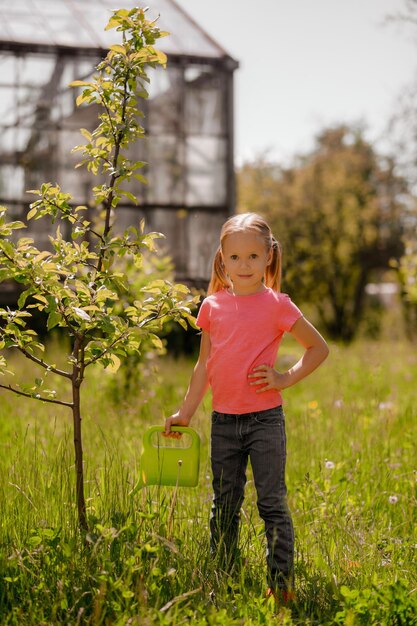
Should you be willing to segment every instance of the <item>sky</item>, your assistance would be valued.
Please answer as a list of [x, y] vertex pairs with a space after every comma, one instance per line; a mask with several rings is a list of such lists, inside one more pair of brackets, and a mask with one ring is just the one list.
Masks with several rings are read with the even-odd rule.
[[398, 108], [399, 97], [417, 74], [417, 31], [398, 22], [386, 22], [387, 17], [404, 9], [404, 0], [176, 0], [231, 56], [239, 61], [240, 66], [235, 75], [235, 154], [237, 164], [263, 154], [282, 163], [288, 162], [297, 154], [308, 152], [314, 146], [314, 138], [323, 128], [338, 123], [365, 124], [367, 138], [383, 151], [390, 149], [384, 137], [389, 118]]

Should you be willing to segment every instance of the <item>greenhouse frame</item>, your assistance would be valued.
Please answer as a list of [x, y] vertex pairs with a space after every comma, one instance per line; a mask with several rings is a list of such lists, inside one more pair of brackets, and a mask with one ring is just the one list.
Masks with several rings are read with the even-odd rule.
[[[139, 205], [127, 202], [117, 208], [117, 228], [139, 223], [144, 216], [147, 230], [160, 231], [166, 236], [166, 250], [173, 259], [177, 280], [204, 287], [209, 277], [211, 261], [221, 224], [235, 210], [235, 192], [233, 142], [233, 79], [238, 63], [218, 44], [173, 0], [147, 0], [150, 19], [159, 17], [158, 25], [171, 33], [159, 41], [157, 46], [168, 55], [167, 69], [149, 69], [150, 90], [148, 99], [141, 102], [146, 137], [131, 148], [135, 159], [145, 161], [148, 184], [132, 183], [128, 190], [139, 198]], [[118, 32], [103, 30], [115, 7], [113, 0], [15, 0], [0, 6], [1, 31], [0, 38], [0, 204], [7, 206], [14, 220], [24, 216], [33, 197], [26, 192], [46, 182], [58, 183], [64, 191], [72, 194], [75, 204], [92, 205], [91, 189], [97, 182], [84, 168], [74, 169], [79, 157], [70, 150], [82, 141], [79, 128], [94, 129], [97, 124], [97, 108], [76, 108], [77, 90], [69, 86], [70, 81], [89, 78], [111, 44], [117, 42]], [[48, 236], [40, 222], [31, 222], [31, 234], [39, 247], [48, 247]], [[137, 2], [125, 0], [122, 8], [133, 8]], [[2, 289], [0, 300], [13, 299]]]

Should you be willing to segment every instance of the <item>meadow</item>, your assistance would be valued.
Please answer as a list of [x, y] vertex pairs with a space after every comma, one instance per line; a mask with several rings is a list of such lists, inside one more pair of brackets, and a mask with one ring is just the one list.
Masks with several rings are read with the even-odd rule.
[[[416, 511], [417, 479], [417, 410], [415, 400], [417, 385], [417, 349], [392, 331], [384, 340], [362, 339], [349, 346], [331, 345], [331, 356], [320, 370], [285, 394], [288, 448], [287, 481], [296, 532], [296, 558], [297, 604], [277, 613], [272, 600], [265, 597], [265, 544], [250, 472], [242, 514], [241, 565], [229, 576], [222, 574], [210, 557], [208, 548], [211, 495], [209, 455], [210, 400], [207, 396], [192, 423], [202, 438], [201, 478], [197, 488], [146, 488], [133, 498], [128, 495], [138, 475], [142, 433], [148, 425], [163, 423], [163, 417], [175, 409], [185, 390], [193, 365], [192, 360], [167, 356], [149, 361], [126, 379], [122, 371], [115, 375], [96, 369], [87, 383], [83, 404], [84, 447], [89, 533], [84, 539], [78, 533], [74, 491], [73, 444], [69, 411], [0, 392], [0, 625], [68, 625], [183, 624], [204, 625], [357, 625], [406, 626], [417, 624]], [[289, 338], [284, 339], [278, 367], [283, 368], [296, 360], [300, 348]], [[14, 365], [23, 378], [31, 372], [31, 365], [17, 360]]]

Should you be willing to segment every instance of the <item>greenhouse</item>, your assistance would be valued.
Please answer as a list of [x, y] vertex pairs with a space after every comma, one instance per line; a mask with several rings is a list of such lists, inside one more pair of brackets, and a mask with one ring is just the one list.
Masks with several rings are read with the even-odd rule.
[[[136, 159], [145, 161], [148, 184], [132, 183], [129, 190], [140, 199], [139, 205], [126, 203], [118, 208], [117, 220], [120, 227], [137, 223], [144, 216], [147, 229], [164, 232], [167, 249], [176, 265], [176, 279], [203, 286], [208, 278], [214, 242], [221, 224], [234, 210], [233, 117], [233, 76], [238, 64], [173, 0], [147, 0], [149, 17], [159, 17], [159, 27], [171, 34], [160, 40], [159, 47], [169, 56], [167, 69], [150, 70], [150, 98], [143, 101], [145, 139], [137, 142], [132, 149]], [[82, 141], [79, 128], [93, 129], [97, 124], [97, 109], [76, 107], [77, 90], [69, 86], [70, 81], [88, 78], [111, 44], [117, 42], [118, 33], [104, 28], [115, 6], [112, 0], [15, 0], [0, 6], [1, 31], [0, 44], [0, 203], [8, 207], [14, 219], [24, 215], [33, 197], [25, 192], [47, 181], [56, 182], [80, 204], [91, 205], [91, 187], [97, 183], [86, 170], [73, 168], [80, 158], [70, 150]], [[47, 234], [35, 221], [31, 228], [39, 246], [47, 245]], [[138, 4], [135, 0], [124, 1], [123, 6], [129, 8]]]

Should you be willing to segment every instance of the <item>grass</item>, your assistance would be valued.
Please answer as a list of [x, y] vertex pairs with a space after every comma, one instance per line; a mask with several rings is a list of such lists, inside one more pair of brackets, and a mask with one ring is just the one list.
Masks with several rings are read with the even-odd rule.
[[[70, 411], [1, 393], [0, 449], [0, 623], [9, 625], [132, 624], [255, 625], [260, 624], [409, 626], [417, 623], [416, 512], [417, 411], [414, 396], [417, 385], [417, 356], [415, 347], [399, 339], [374, 342], [364, 340], [349, 347], [332, 346], [328, 362], [310, 378], [285, 393], [288, 445], [287, 480], [296, 533], [297, 605], [277, 615], [273, 603], [265, 598], [265, 545], [250, 473], [242, 515], [242, 566], [230, 577], [220, 574], [208, 551], [211, 493], [208, 445], [210, 402], [207, 397], [192, 423], [203, 439], [200, 484], [194, 489], [154, 488], [143, 490], [133, 499], [127, 495], [137, 478], [143, 430], [176, 408], [186, 388], [193, 365], [192, 361], [162, 358], [157, 374], [149, 363], [127, 393], [121, 373], [117, 379], [96, 369], [84, 394], [84, 443], [87, 501], [91, 530], [84, 542], [77, 531]], [[283, 368], [296, 359], [300, 351], [290, 338], [284, 341], [279, 364]], [[19, 361], [14, 364], [24, 377], [30, 374], [30, 365]]]

